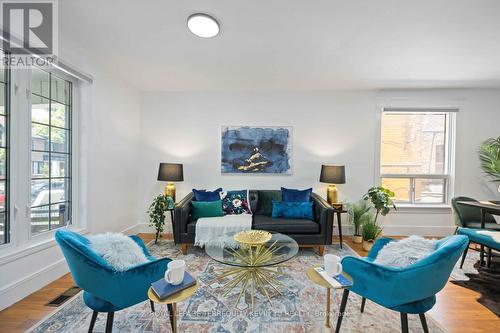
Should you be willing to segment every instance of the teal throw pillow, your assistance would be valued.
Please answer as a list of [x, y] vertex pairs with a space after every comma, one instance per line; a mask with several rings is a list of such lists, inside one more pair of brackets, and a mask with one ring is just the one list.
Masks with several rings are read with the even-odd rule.
[[273, 201], [272, 218], [280, 218], [280, 217], [284, 218], [297, 219], [307, 219], [312, 220], [314, 219], [313, 210], [313, 202], [283, 202]]
[[206, 202], [198, 201], [191, 201], [192, 209], [192, 219], [195, 220], [205, 217], [217, 217], [224, 216], [224, 213], [222, 209], [222, 204], [221, 200], [216, 201], [210, 201]]

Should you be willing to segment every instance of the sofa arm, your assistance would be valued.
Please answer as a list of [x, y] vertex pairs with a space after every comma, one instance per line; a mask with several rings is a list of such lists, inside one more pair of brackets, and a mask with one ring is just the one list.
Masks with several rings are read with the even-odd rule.
[[190, 193], [185, 196], [182, 200], [175, 204], [174, 209], [174, 239], [175, 243], [180, 243], [180, 237], [181, 233], [187, 233], [187, 225], [190, 219], [191, 202], [193, 201], [194, 197], [194, 193]]
[[320, 233], [325, 236], [325, 244], [332, 244], [333, 222], [333, 208], [329, 205], [327, 201], [325, 200], [319, 195], [312, 192], [311, 199], [314, 203], [314, 212], [316, 222], [320, 225]]

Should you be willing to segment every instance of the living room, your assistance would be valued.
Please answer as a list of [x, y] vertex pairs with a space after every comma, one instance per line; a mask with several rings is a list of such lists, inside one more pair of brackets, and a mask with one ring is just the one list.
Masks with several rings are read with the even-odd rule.
[[[499, 274], [500, 228], [500, 85], [499, 2], [491, 0], [470, 1], [271, 1], [264, 4], [245, 1], [148, 1], [46, 0], [31, 8], [32, 1], [2, 2], [2, 40], [0, 179], [2, 210], [0, 249], [0, 332], [271, 332], [283, 330], [302, 332], [497, 332], [500, 328]], [[40, 53], [40, 46], [32, 48], [15, 29], [21, 11], [34, 22], [27, 25], [43, 43], [47, 35], [35, 28], [50, 16], [51, 52]], [[151, 284], [160, 281], [170, 287], [178, 285], [169, 281], [181, 267], [194, 284], [167, 297], [159, 297]], [[346, 280], [330, 282], [314, 269]]]

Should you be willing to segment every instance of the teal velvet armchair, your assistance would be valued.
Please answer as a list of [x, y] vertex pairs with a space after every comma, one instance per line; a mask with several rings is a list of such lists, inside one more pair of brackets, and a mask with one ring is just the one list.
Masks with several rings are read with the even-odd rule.
[[447, 282], [453, 268], [468, 244], [468, 239], [464, 236], [457, 235], [447, 237], [438, 241], [435, 251], [414, 264], [403, 268], [390, 267], [374, 263], [375, 258], [382, 247], [393, 240], [389, 238], [379, 239], [372, 248], [367, 257], [360, 258], [348, 256], [342, 259], [343, 270], [353, 278], [353, 285], [349, 290], [345, 288], [341, 303], [340, 313], [337, 323], [336, 333], [340, 331], [341, 324], [350, 291], [362, 296], [361, 312], [364, 311], [366, 299], [370, 300], [380, 305], [400, 313], [403, 333], [408, 333], [408, 314], [419, 314], [424, 332], [428, 332], [425, 313], [433, 307], [436, 301], [435, 294], [441, 290]]
[[[145, 255], [151, 261], [131, 268], [123, 272], [117, 272], [101, 257], [94, 252], [88, 239], [76, 233], [65, 230], [58, 230], [55, 234], [55, 239], [60, 246], [65, 257], [75, 283], [84, 291], [83, 298], [87, 306], [93, 310], [89, 331], [92, 332], [99, 312], [107, 313], [106, 333], [112, 332], [113, 318], [115, 312], [147, 300], [147, 292], [151, 284], [163, 277], [170, 259], [166, 258], [158, 259], [150, 255], [142, 240], [136, 236], [130, 236], [142, 249]], [[152, 312], [155, 308], [151, 302]]]

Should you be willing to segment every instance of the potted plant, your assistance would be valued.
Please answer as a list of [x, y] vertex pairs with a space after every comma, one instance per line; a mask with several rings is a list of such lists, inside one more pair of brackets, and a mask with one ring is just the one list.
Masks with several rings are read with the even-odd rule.
[[171, 197], [161, 194], [154, 198], [148, 210], [149, 217], [150, 221], [150, 226], [155, 227], [156, 231], [155, 240], [155, 244], [157, 244], [159, 238], [161, 238], [161, 234], [164, 230], [165, 222], [165, 212], [172, 207], [172, 203], [173, 201]]
[[362, 236], [363, 242], [362, 246], [365, 251], [370, 251], [372, 247], [374, 242], [379, 236], [381, 234], [382, 228], [376, 223], [374, 214], [369, 213], [362, 215]]
[[396, 207], [392, 199], [395, 194], [390, 190], [381, 186], [377, 186], [369, 189], [367, 193], [363, 197], [364, 200], [370, 200], [374, 207], [376, 211], [374, 222], [376, 225], [379, 215], [385, 216], [389, 213], [392, 208], [396, 210]]
[[353, 242], [360, 244], [362, 243], [362, 237], [361, 230], [363, 222], [363, 216], [369, 212], [370, 207], [366, 201], [362, 200], [358, 202], [351, 204], [349, 208], [350, 213], [353, 225], [354, 225], [354, 231]]
[[[479, 155], [481, 163], [481, 167], [485, 174], [491, 177], [491, 182], [500, 182], [500, 137], [496, 138], [497, 139], [492, 138], [488, 139], [481, 145]], [[500, 184], [498, 190], [500, 193]]]

